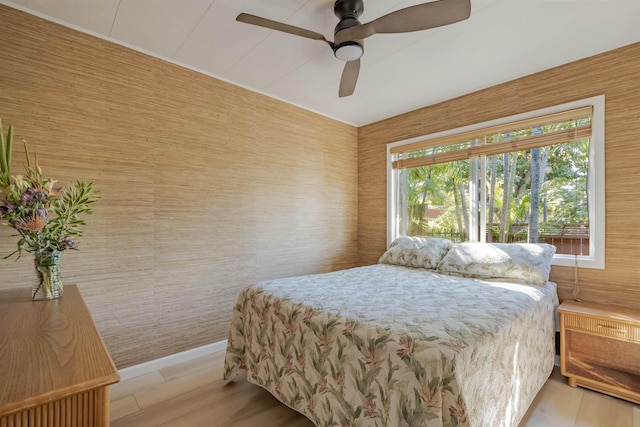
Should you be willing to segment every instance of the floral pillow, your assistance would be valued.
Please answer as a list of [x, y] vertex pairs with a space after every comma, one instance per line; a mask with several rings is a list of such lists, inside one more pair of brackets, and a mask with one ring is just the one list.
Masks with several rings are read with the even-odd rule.
[[556, 251], [556, 247], [548, 244], [522, 243], [507, 244], [503, 243], [461, 243], [453, 245], [437, 267], [438, 271], [445, 273], [478, 278], [500, 278], [515, 279], [535, 284], [542, 285], [548, 281], [551, 268], [551, 261]]
[[448, 251], [454, 244], [447, 239], [441, 238], [417, 237], [403, 236], [394, 240], [387, 251], [379, 258], [379, 263], [383, 263], [390, 264], [431, 269], [435, 269]]

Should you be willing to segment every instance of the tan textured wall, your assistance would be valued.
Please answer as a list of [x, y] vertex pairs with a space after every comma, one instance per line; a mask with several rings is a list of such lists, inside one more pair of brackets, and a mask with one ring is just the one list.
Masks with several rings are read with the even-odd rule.
[[[348, 268], [357, 264], [357, 129], [295, 107], [0, 5], [0, 115], [6, 128], [10, 122], [16, 126], [14, 174], [23, 164], [20, 141], [25, 137], [38, 155], [45, 174], [66, 184], [78, 176], [94, 181], [103, 196], [89, 220], [79, 251], [63, 253], [63, 282], [78, 284], [118, 369], [226, 338], [232, 307], [241, 288], [263, 279]], [[17, 261], [0, 261], [0, 288], [31, 286], [33, 274], [32, 257], [28, 255]], [[10, 238], [10, 228], [0, 228], [0, 255], [14, 250], [17, 238]]]
[[[638, 223], [640, 205], [640, 43], [629, 46], [538, 73], [444, 102], [359, 128], [359, 263], [365, 265], [376, 261], [386, 246], [386, 180], [385, 149], [387, 143], [486, 121], [601, 94], [606, 97], [605, 150], [606, 174], [606, 266], [605, 270], [579, 269], [582, 300], [608, 303], [640, 309], [640, 229]], [[570, 298], [573, 285], [573, 268], [553, 267], [551, 278], [558, 283], [560, 299]]]

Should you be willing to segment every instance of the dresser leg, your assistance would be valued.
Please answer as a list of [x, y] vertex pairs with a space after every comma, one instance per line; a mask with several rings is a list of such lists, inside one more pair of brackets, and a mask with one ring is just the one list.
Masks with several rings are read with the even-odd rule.
[[577, 382], [576, 378], [572, 377], [568, 377], [568, 385], [572, 387], [577, 387]]

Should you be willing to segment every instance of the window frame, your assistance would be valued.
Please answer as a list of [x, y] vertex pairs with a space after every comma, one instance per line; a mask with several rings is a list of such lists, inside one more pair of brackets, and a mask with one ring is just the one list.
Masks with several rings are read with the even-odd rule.
[[[592, 120], [592, 135], [589, 146], [589, 158], [588, 173], [590, 178], [588, 182], [590, 244], [589, 249], [589, 255], [576, 256], [568, 254], [556, 254], [552, 261], [553, 265], [600, 269], [605, 269], [605, 95], [596, 96], [493, 120], [390, 143], [386, 144], [387, 168], [387, 247], [399, 234], [399, 222], [396, 211], [397, 189], [396, 175], [392, 166], [393, 159], [391, 149], [397, 147], [414, 143], [494, 126], [583, 107], [593, 107]], [[479, 225], [484, 228], [483, 224]]]

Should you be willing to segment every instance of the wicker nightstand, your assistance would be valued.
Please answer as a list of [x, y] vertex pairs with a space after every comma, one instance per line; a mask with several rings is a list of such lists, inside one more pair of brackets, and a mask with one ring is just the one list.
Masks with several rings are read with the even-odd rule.
[[569, 386], [581, 386], [640, 404], [640, 312], [633, 310], [617, 307], [583, 302], [565, 301], [559, 307], [561, 326], [561, 373], [568, 378]]

